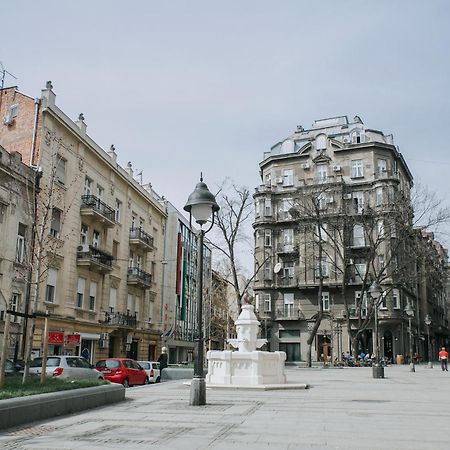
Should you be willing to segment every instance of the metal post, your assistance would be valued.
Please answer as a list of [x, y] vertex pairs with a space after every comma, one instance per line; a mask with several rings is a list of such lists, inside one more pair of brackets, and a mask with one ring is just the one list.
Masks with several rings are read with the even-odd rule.
[[2, 388], [4, 384], [5, 380], [5, 375], [6, 361], [8, 354], [9, 341], [10, 321], [11, 321], [10, 314], [6, 311], [5, 315], [3, 339], [1, 355], [0, 364], [0, 388]]
[[415, 372], [415, 368], [413, 355], [413, 351], [412, 332], [412, 320], [410, 315], [408, 319], [409, 321], [409, 342], [410, 362], [410, 370], [411, 372]]
[[427, 326], [428, 336], [428, 368], [433, 368], [432, 356], [432, 352], [430, 336], [430, 325]]
[[373, 339], [375, 356], [375, 360], [372, 367], [373, 378], [384, 378], [384, 368], [379, 364], [380, 360], [379, 344], [378, 327], [378, 299], [375, 299], [374, 306], [375, 306], [374, 315], [374, 334]]
[[202, 325], [203, 317], [203, 252], [204, 230], [200, 229], [199, 245], [197, 293], [197, 325], [198, 329], [196, 343], [196, 351], [194, 361], [194, 377], [191, 382], [190, 399], [190, 405], [193, 406], [206, 405], [206, 386], [204, 376], [203, 362], [204, 356], [204, 352], [203, 323]]

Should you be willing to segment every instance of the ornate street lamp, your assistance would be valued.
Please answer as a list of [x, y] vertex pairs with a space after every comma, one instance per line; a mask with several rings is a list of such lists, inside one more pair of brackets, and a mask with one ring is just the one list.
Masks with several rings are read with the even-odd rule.
[[383, 293], [381, 286], [379, 285], [377, 281], [374, 281], [369, 288], [368, 291], [370, 295], [374, 300], [374, 335], [373, 337], [375, 353], [375, 360], [372, 365], [372, 370], [373, 378], [384, 378], [384, 367], [379, 364], [380, 358], [379, 346], [378, 325], [378, 312], [379, 300]]
[[430, 336], [430, 328], [432, 321], [432, 320], [429, 314], [426, 314], [425, 320], [424, 321], [427, 327], [428, 341], [428, 368], [433, 368], [432, 357], [432, 350]]
[[[214, 214], [220, 209], [216, 202], [214, 195], [210, 192], [201, 175], [200, 181], [196, 186], [194, 190], [189, 196], [186, 204], [183, 209], [189, 213], [190, 217], [190, 224], [192, 216], [200, 227], [198, 253], [198, 269], [197, 292], [197, 332], [195, 341], [196, 345], [194, 363], [194, 377], [191, 382], [190, 401], [191, 406], [206, 405], [206, 388], [203, 365], [204, 355], [203, 316], [203, 250], [204, 236], [212, 227], [214, 223]], [[212, 215], [211, 225], [206, 231], [201, 227], [206, 224]]]
[[415, 368], [413, 354], [412, 330], [412, 325], [411, 323], [414, 316], [414, 311], [409, 301], [408, 302], [405, 308], [405, 313], [407, 314], [409, 323], [409, 342], [410, 364], [410, 370], [411, 372], [415, 372]]

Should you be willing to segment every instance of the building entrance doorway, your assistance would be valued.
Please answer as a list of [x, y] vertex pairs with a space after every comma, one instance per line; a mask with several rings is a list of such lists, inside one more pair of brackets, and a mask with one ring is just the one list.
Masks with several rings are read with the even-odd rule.
[[286, 361], [291, 362], [296, 361], [300, 361], [301, 359], [300, 347], [300, 343], [280, 343], [279, 345], [279, 349], [280, 351], [284, 351], [286, 354]]
[[392, 362], [393, 360], [393, 339], [392, 332], [390, 331], [386, 331], [383, 336], [383, 342], [384, 342], [383, 346], [383, 350], [385, 358]]
[[318, 360], [321, 361], [327, 362], [332, 360], [332, 356], [331, 338], [329, 335], [319, 334], [317, 337], [317, 348]]

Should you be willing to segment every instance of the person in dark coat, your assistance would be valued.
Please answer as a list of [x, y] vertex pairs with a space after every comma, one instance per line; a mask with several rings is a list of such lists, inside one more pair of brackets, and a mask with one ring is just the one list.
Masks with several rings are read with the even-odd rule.
[[168, 358], [167, 351], [166, 347], [162, 347], [162, 352], [158, 359], [158, 362], [160, 366], [160, 375], [162, 378], [162, 373], [163, 369], [167, 368], [168, 364]]

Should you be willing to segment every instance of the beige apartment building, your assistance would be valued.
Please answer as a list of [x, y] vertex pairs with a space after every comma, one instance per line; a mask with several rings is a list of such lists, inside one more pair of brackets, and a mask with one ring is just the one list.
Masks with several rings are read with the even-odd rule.
[[[0, 145], [10, 152], [20, 152], [25, 163], [42, 171], [34, 245], [30, 231], [25, 236], [28, 258], [23, 264], [33, 268], [34, 283], [31, 287], [30, 303], [31, 309], [49, 313], [49, 354], [81, 354], [91, 361], [108, 356], [127, 356], [138, 359], [157, 358], [161, 332], [160, 310], [163, 245], [166, 216], [165, 210], [151, 194], [133, 178], [131, 163], [124, 170], [117, 162], [117, 155], [113, 146], [106, 152], [88, 136], [83, 115], [73, 122], [56, 104], [52, 84], [48, 81], [39, 98], [34, 99], [22, 93], [14, 87], [1, 90], [0, 117]], [[33, 342], [33, 355], [38, 355], [42, 350], [43, 323], [39, 320]], [[10, 230], [9, 238], [15, 242], [18, 230]]]
[[[255, 251], [258, 275], [254, 284], [260, 320], [264, 323], [264, 336], [270, 340], [271, 350], [286, 351], [288, 361], [305, 361], [307, 353], [307, 340], [321, 309], [323, 316], [312, 346], [312, 359], [326, 361], [340, 357], [342, 352], [350, 350], [374, 353], [376, 338], [378, 338], [381, 354], [391, 360], [408, 353], [409, 338], [406, 306], [411, 305], [415, 315], [412, 324], [413, 348], [424, 354], [423, 344], [427, 328], [424, 321], [427, 314], [432, 315], [431, 335], [441, 342], [448, 341], [448, 323], [446, 319], [445, 282], [432, 294], [419, 286], [418, 266], [430, 265], [430, 258], [419, 258], [418, 251], [423, 252], [423, 245], [413, 231], [410, 195], [413, 179], [405, 160], [394, 144], [392, 136], [366, 126], [357, 115], [352, 122], [345, 116], [316, 120], [310, 129], [299, 127], [292, 135], [273, 146], [260, 163], [261, 184], [254, 194], [256, 211], [255, 224]], [[383, 297], [378, 309], [378, 336], [375, 336], [374, 303], [367, 292], [372, 281], [377, 281], [383, 289]], [[441, 257], [435, 252], [431, 258], [443, 267], [440, 273], [446, 274], [447, 257]]]

